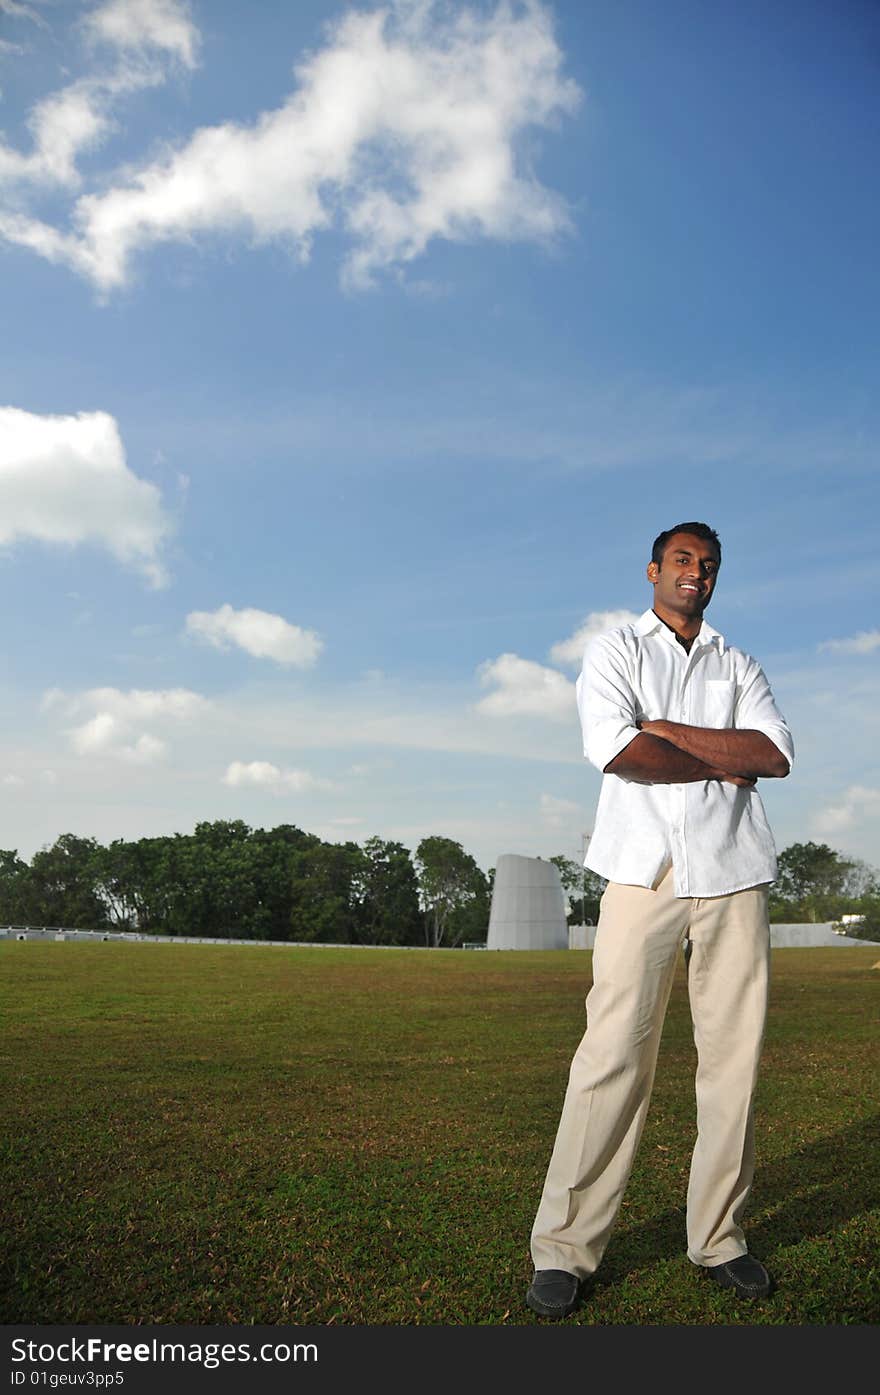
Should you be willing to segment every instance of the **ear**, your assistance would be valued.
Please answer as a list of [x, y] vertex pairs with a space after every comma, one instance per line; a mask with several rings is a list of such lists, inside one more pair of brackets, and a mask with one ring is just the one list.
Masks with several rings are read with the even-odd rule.
[[658, 564], [652, 561], [648, 564], [647, 571], [647, 578], [652, 585], [656, 585], [659, 577], [659, 573], [660, 569]]

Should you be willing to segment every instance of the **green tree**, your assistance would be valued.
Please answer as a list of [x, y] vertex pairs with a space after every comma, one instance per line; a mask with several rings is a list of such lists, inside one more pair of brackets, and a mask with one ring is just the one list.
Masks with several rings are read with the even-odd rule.
[[253, 898], [248, 921], [249, 933], [258, 938], [276, 940], [290, 939], [291, 929], [293, 863], [295, 852], [318, 845], [321, 840], [293, 825], [283, 824], [269, 830], [259, 829], [252, 834], [249, 845], [249, 856], [253, 889]]
[[832, 919], [841, 909], [840, 903], [845, 894], [846, 883], [854, 864], [828, 845], [807, 842], [792, 844], [779, 854], [777, 880], [771, 890], [771, 920], [815, 923]]
[[94, 860], [96, 889], [106, 908], [108, 920], [118, 928], [140, 930], [146, 933], [169, 932], [173, 906], [179, 900], [173, 880], [169, 875], [168, 849], [181, 835], [165, 837], [144, 838], [134, 841], [115, 839], [106, 847], [97, 847]]
[[291, 938], [291, 892], [293, 855], [299, 849], [315, 845], [321, 840], [291, 825], [255, 831], [239, 820], [198, 823], [193, 834], [141, 839], [134, 843], [117, 840], [98, 854], [100, 892], [113, 923], [151, 933], [282, 940]]
[[776, 893], [782, 900], [801, 901], [808, 897], [841, 894], [851, 863], [828, 845], [809, 842], [791, 844], [778, 857], [778, 876], [776, 884]]
[[227, 938], [250, 938], [255, 927], [263, 929], [259, 912], [259, 892], [252, 853], [252, 831], [243, 820], [200, 822], [179, 851], [178, 876], [182, 874], [185, 894], [181, 899], [181, 910], [185, 905], [189, 927], [181, 933]]
[[0, 923], [7, 925], [18, 925], [29, 924], [31, 919], [31, 903], [32, 891], [30, 877], [30, 869], [26, 861], [19, 858], [17, 850], [0, 850]]
[[398, 842], [386, 841], [375, 835], [366, 840], [363, 846], [364, 861], [355, 888], [358, 903], [356, 919], [360, 941], [371, 944], [417, 944], [422, 942], [422, 924], [416, 874], [408, 848]]
[[249, 862], [249, 828], [238, 820], [233, 823], [199, 824], [192, 835], [175, 834], [131, 842], [115, 841], [99, 858], [102, 892], [114, 915], [127, 917], [129, 924], [149, 933], [165, 933], [176, 936], [247, 937], [245, 928], [253, 899]]
[[567, 922], [569, 925], [596, 924], [598, 920], [600, 899], [608, 882], [580, 864], [560, 854], [549, 859], [559, 870], [563, 888], [568, 902]]
[[109, 922], [107, 907], [99, 892], [100, 876], [97, 860], [100, 847], [96, 840], [68, 833], [60, 836], [51, 847], [41, 849], [32, 859], [29, 876], [31, 917], [34, 922], [47, 926], [62, 925], [79, 928], [104, 928]]
[[118, 838], [107, 847], [96, 848], [94, 860], [97, 893], [105, 904], [109, 921], [118, 929], [127, 930], [138, 928], [141, 922], [138, 909], [137, 845]]
[[191, 928], [187, 915], [189, 885], [186, 870], [186, 853], [189, 847], [189, 837], [179, 834], [140, 839], [136, 846], [136, 863], [141, 873], [139, 915], [143, 906], [143, 919], [138, 921], [143, 929], [154, 932], [173, 934], [187, 934]]
[[844, 882], [843, 890], [845, 895], [856, 898], [875, 898], [880, 896], [880, 872], [860, 859], [848, 858], [849, 865]]
[[770, 919], [775, 922], [811, 923], [837, 921], [845, 914], [866, 914], [868, 927], [874, 923], [875, 905], [880, 904], [880, 880], [875, 869], [824, 844], [808, 842], [792, 844], [778, 855], [779, 875], [770, 892]]
[[487, 939], [491, 905], [491, 887], [489, 877], [477, 866], [473, 889], [474, 893], [469, 900], [464, 900], [451, 911], [447, 928], [447, 942], [451, 946], [467, 943], [485, 943]]
[[455, 840], [434, 836], [421, 840], [416, 851], [415, 863], [418, 876], [420, 902], [425, 920], [425, 935], [428, 946], [453, 945], [460, 943], [467, 930], [475, 929], [464, 912], [471, 902], [482, 896], [488, 900], [488, 880], [472, 857]]
[[358, 942], [359, 891], [364, 875], [366, 858], [362, 849], [355, 843], [333, 844], [320, 842], [313, 846], [295, 851], [291, 862], [291, 890], [290, 937], [295, 941], [350, 944]]

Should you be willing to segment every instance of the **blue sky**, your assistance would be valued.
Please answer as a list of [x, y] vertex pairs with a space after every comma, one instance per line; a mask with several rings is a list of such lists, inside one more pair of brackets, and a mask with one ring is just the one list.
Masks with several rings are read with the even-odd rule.
[[725, 559], [708, 619], [762, 662], [796, 738], [795, 773], [761, 789], [780, 846], [812, 837], [879, 865], [877, 511], [880, 18], [876, 5], [628, 0], [586, 3], [278, 5], [166, 0], [0, 0], [0, 246], [4, 331], [0, 344], [0, 572], [4, 579], [0, 844], [27, 857], [65, 831], [109, 839], [190, 830], [198, 820], [241, 817], [255, 827], [291, 822], [328, 839], [455, 837], [488, 869], [500, 853], [577, 856], [595, 808], [600, 776], [583, 761], [573, 690], [585, 633], [651, 604], [645, 570], [654, 534], [683, 518], [705, 519], [720, 531]]

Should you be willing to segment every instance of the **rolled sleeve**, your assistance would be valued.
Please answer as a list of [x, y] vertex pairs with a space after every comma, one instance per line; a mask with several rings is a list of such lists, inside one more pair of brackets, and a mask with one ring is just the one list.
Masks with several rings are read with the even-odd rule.
[[787, 723], [777, 707], [768, 681], [759, 664], [752, 660], [737, 696], [734, 715], [734, 724], [736, 728], [759, 730], [771, 740], [792, 767], [794, 759], [794, 747], [792, 735]]
[[639, 733], [634, 697], [623, 657], [601, 635], [587, 646], [584, 656], [582, 670], [576, 685], [577, 701], [582, 730], [584, 755], [601, 772]]

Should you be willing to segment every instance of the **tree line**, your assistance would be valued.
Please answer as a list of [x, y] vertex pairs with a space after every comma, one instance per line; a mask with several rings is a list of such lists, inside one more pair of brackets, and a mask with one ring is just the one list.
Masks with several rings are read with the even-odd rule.
[[[423, 838], [413, 853], [400, 842], [373, 836], [362, 842], [329, 843], [288, 823], [265, 831], [236, 820], [197, 823], [193, 834], [112, 841], [108, 846], [67, 832], [27, 862], [14, 850], [0, 850], [0, 924], [139, 931], [152, 934], [363, 945], [455, 946], [486, 941], [495, 869], [485, 874], [470, 854], [455, 840], [437, 836]], [[846, 926], [848, 935], [880, 941], [880, 873], [825, 844], [794, 843], [779, 855], [779, 878], [771, 889], [770, 916], [773, 922], [839, 922], [844, 915], [863, 915], [863, 922]], [[605, 881], [563, 854], [548, 859], [558, 868], [566, 897], [568, 924], [596, 924]]]
[[329, 843], [290, 824], [255, 830], [240, 820], [197, 823], [193, 833], [99, 843], [96, 839], [65, 833], [26, 863], [15, 850], [0, 850], [0, 923], [224, 938], [354, 944], [453, 946], [469, 940], [485, 940], [489, 916], [492, 872], [487, 876], [459, 843], [444, 837], [422, 838], [414, 855], [401, 843], [374, 836], [363, 842]]

